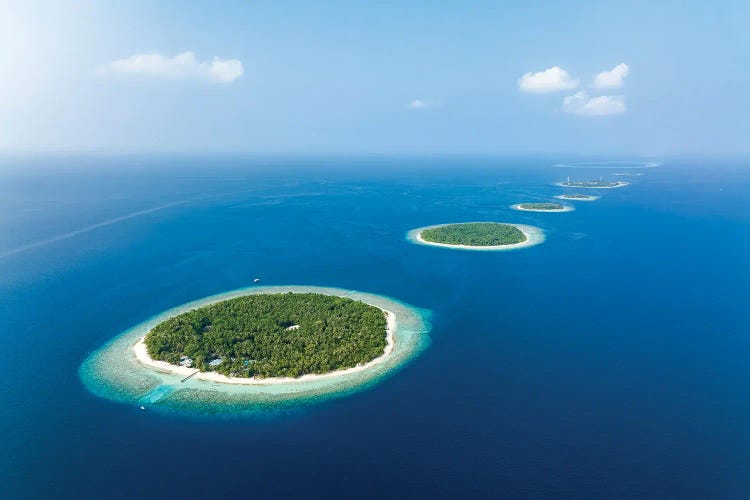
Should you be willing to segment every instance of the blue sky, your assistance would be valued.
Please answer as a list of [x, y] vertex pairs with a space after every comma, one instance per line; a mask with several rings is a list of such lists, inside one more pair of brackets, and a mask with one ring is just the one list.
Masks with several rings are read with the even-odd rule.
[[[220, 4], [177, 2], [6, 2], [0, 4], [0, 151], [167, 151], [540, 154], [612, 155], [743, 154], [750, 152], [750, 102], [745, 95], [750, 84], [747, 56], [750, 51], [750, 7], [747, 2], [419, 2], [228, 2]], [[607, 89], [594, 84], [595, 75], [626, 64], [626, 77], [609, 77]]]

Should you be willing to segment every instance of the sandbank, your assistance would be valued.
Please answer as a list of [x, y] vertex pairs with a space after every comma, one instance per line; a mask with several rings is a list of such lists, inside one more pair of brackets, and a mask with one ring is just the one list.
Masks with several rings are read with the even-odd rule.
[[563, 195], [559, 195], [555, 196], [555, 198], [563, 200], [574, 201], [594, 201], [600, 199], [600, 196], [588, 195], [583, 195], [586, 197], [570, 197], [570, 195], [561, 194]]

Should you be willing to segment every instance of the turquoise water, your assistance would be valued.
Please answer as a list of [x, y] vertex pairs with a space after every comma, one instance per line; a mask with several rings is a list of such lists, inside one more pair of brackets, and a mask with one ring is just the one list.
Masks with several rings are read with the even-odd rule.
[[[2, 160], [0, 168], [0, 311], [4, 357], [0, 367], [1, 498], [183, 496], [285, 497], [744, 498], [750, 494], [750, 398], [750, 317], [747, 313], [750, 243], [750, 171], [746, 162], [728, 159], [656, 158], [658, 168], [554, 168], [553, 164], [609, 158], [391, 158], [301, 157], [295, 158], [51, 156]], [[249, 416], [211, 412], [160, 411], [160, 407], [195, 401], [164, 385], [144, 386], [140, 399], [101, 397], [86, 389], [78, 367], [110, 340], [151, 317], [191, 301], [251, 285], [257, 276], [261, 285], [312, 284], [391, 297], [429, 315], [431, 345], [393, 374], [362, 390], [304, 404], [268, 405]], [[543, 244], [510, 252], [463, 252], [412, 244], [404, 237], [409, 230], [434, 224], [477, 220], [509, 222], [541, 227], [546, 238]], [[577, 209], [561, 215], [510, 210], [514, 203], [548, 201], [568, 190], [553, 185], [569, 175], [575, 179], [623, 179], [632, 184], [618, 189], [584, 191], [602, 198], [589, 202], [566, 201]], [[211, 409], [228, 405], [212, 392]]]

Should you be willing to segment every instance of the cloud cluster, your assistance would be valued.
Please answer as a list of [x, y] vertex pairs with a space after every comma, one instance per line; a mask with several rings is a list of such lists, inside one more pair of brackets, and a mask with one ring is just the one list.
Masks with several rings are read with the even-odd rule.
[[223, 59], [216, 57], [211, 61], [197, 61], [194, 52], [187, 51], [170, 58], [157, 53], [143, 54], [135, 54], [129, 57], [113, 61], [99, 68], [99, 73], [130, 74], [164, 78], [201, 80], [216, 83], [230, 83], [243, 75], [244, 71], [241, 61], [234, 59]]
[[545, 93], [573, 89], [578, 86], [579, 80], [571, 78], [568, 72], [558, 66], [554, 66], [543, 71], [525, 73], [518, 81], [518, 85], [521, 90], [526, 92], [541, 93]]
[[623, 96], [603, 96], [591, 97], [584, 91], [580, 91], [575, 94], [565, 97], [563, 101], [563, 107], [564, 111], [574, 114], [590, 116], [600, 116], [625, 113], [626, 109], [625, 101]]
[[419, 99], [415, 99], [410, 102], [407, 106], [408, 108], [413, 109], [421, 109], [427, 107], [427, 103]]
[[593, 87], [605, 89], [608, 88], [620, 88], [624, 83], [624, 79], [629, 75], [629, 65], [622, 63], [614, 67], [612, 70], [599, 73], [594, 76]]
[[[584, 89], [564, 98], [562, 109], [566, 112], [573, 114], [587, 116], [603, 116], [623, 113], [627, 110], [624, 95], [610, 95], [590, 96]], [[546, 93], [577, 89], [581, 80], [571, 77], [567, 71], [556, 65], [543, 71], [526, 73], [517, 81], [520, 91], [535, 93]], [[629, 73], [629, 66], [622, 62], [609, 71], [604, 71], [594, 75], [591, 87], [598, 89], [612, 89], [621, 87]]]

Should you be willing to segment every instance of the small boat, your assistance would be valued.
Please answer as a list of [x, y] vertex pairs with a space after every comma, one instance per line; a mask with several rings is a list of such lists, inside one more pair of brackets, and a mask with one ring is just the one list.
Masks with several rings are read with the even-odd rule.
[[145, 410], [145, 407], [144, 406], [140, 406], [141, 411], [142, 410]]
[[260, 278], [256, 278], [252, 281], [255, 283], [259, 282], [260, 280]]

